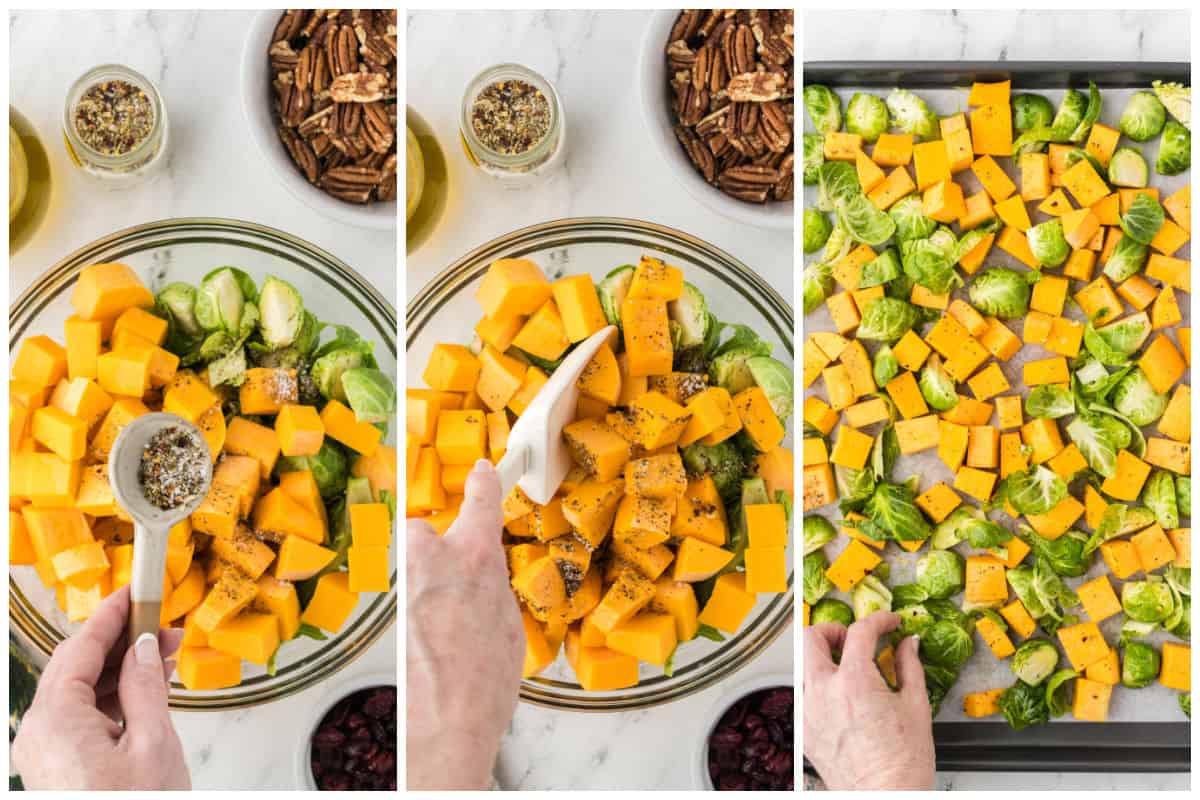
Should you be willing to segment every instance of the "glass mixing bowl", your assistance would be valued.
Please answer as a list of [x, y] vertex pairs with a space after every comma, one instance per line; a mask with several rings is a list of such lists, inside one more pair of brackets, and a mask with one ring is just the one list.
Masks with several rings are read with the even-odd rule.
[[[618, 265], [636, 264], [642, 254], [655, 256], [683, 269], [686, 279], [702, 291], [719, 321], [745, 323], [773, 345], [775, 357], [793, 367], [793, 309], [775, 289], [735, 257], [690, 235], [658, 224], [619, 218], [582, 218], [561, 220], [532, 226], [504, 235], [473, 250], [438, 275], [409, 302], [406, 315], [407, 385], [417, 386], [433, 345], [438, 342], [468, 342], [480, 313], [474, 291], [491, 262], [503, 257], [527, 257], [539, 264], [551, 280], [567, 274], [588, 273], [598, 280]], [[615, 711], [642, 708], [679, 699], [714, 684], [746, 665], [790, 625], [794, 611], [793, 547], [790, 543], [786, 551], [789, 567], [788, 592], [762, 595], [738, 632], [717, 643], [701, 638], [685, 644], [675, 653], [671, 677], [652, 665], [642, 665], [639, 686], [614, 691], [584, 692], [562, 656], [539, 676], [522, 681], [520, 696], [525, 701], [552, 708], [581, 711]], [[784, 445], [791, 446], [791, 431]]]
[[[373, 342], [381, 370], [397, 375], [396, 313], [392, 305], [359, 274], [331, 254], [290, 234], [252, 223], [223, 219], [194, 218], [165, 220], [122, 230], [79, 249], [48, 270], [13, 303], [10, 310], [10, 358], [23, 338], [44, 333], [61, 341], [64, 321], [73, 311], [68, 299], [81, 269], [91, 263], [115, 261], [127, 263], [154, 292], [173, 280], [196, 283], [215, 266], [232, 265], [246, 270], [260, 284], [269, 273], [291, 282], [321, 321], [348, 325]], [[190, 691], [173, 681], [169, 701], [174, 709], [219, 711], [247, 707], [279, 699], [321, 682], [365, 652], [395, 619], [397, 606], [393, 547], [390, 591], [363, 598], [341, 630], [322, 641], [305, 638], [288, 641], [278, 652], [275, 675], [244, 662], [242, 684], [236, 687], [211, 691]], [[44, 588], [31, 566], [10, 567], [10, 626], [30, 652], [44, 660], [67, 633], [75, 629], [58, 607], [54, 591]], [[386, 443], [395, 444], [394, 424]]]

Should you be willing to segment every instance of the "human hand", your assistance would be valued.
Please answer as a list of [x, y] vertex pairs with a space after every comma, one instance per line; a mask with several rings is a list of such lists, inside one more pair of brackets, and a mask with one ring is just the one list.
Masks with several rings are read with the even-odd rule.
[[[805, 628], [804, 648], [804, 752], [830, 790], [932, 790], [934, 782], [934, 751], [930, 709], [926, 693], [924, 673], [917, 655], [917, 637], [907, 637], [896, 647], [896, 667], [899, 692], [892, 692], [881, 675], [874, 660], [878, 637], [896, 628], [900, 618], [895, 613], [879, 611], [848, 627], [830, 622]], [[841, 650], [840, 663], [834, 664], [834, 652]]]
[[12, 746], [12, 760], [27, 789], [73, 790], [190, 790], [190, 779], [181, 744], [169, 717], [167, 680], [175, 664], [162, 658], [178, 649], [183, 632], [171, 629], [161, 630], [157, 638], [146, 634], [128, 648], [125, 635], [129, 610], [129, 590], [125, 586], [105, 599], [78, 632], [57, 646], [39, 682], [34, 700], [24, 717]]
[[464, 502], [454, 523], [442, 538], [423, 520], [407, 521], [407, 781], [409, 789], [489, 789], [492, 784], [492, 771], [503, 735], [515, 710], [524, 656], [524, 634], [519, 610], [510, 587], [502, 538], [501, 486], [490, 462], [481, 459], [467, 478]]

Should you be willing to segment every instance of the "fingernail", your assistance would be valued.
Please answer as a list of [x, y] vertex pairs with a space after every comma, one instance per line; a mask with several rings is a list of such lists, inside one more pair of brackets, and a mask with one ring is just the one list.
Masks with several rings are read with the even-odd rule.
[[134, 645], [135, 659], [139, 665], [158, 665], [160, 662], [160, 654], [157, 634], [148, 632], [140, 635]]
[[477, 473], [485, 473], [492, 472], [494, 468], [490, 461], [486, 459], [478, 459], [473, 467], [473, 471]]

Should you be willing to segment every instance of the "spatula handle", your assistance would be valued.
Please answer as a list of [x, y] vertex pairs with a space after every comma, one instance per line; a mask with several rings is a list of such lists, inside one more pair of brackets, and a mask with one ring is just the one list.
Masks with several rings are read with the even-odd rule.
[[509, 449], [496, 466], [496, 469], [500, 479], [503, 497], [507, 497], [526, 472], [528, 451], [524, 448]]

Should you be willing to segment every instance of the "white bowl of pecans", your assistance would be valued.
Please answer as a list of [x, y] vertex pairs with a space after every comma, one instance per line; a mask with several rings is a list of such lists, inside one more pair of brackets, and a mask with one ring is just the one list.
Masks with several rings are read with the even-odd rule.
[[259, 13], [249, 27], [242, 53], [242, 107], [255, 146], [274, 174], [297, 199], [326, 216], [353, 226], [382, 230], [395, 229], [397, 214], [396, 11], [346, 11], [271, 10]]
[[736, 221], [755, 226], [788, 231], [793, 229], [794, 93], [793, 22], [783, 12], [660, 10], [652, 12], [642, 40], [636, 84], [645, 126], [657, 152], [686, 191], [704, 205]]

